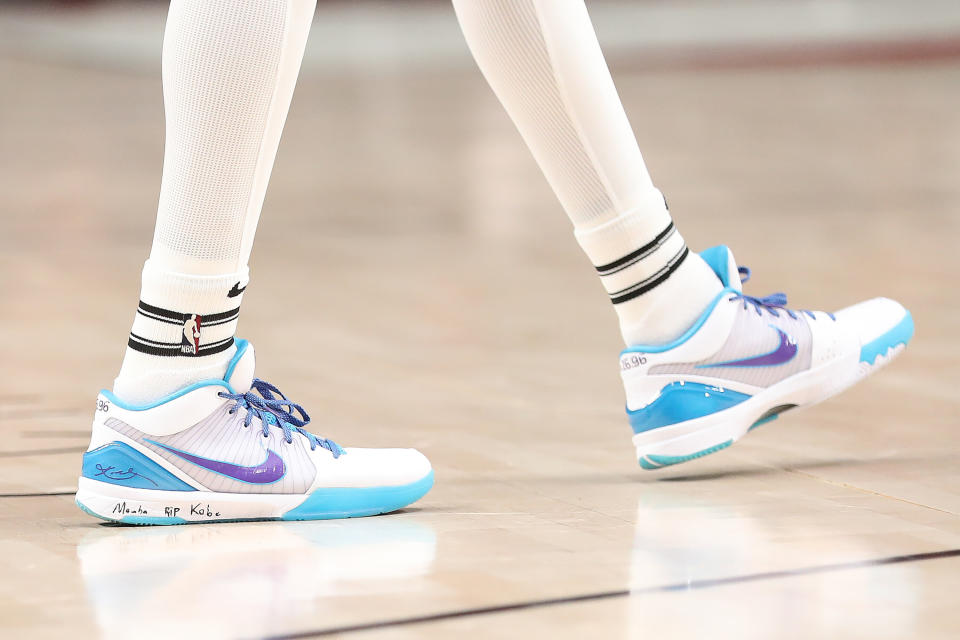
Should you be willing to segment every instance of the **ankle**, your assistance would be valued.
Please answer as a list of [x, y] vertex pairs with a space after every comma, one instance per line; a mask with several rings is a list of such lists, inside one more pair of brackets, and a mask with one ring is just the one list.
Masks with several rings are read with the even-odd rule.
[[147, 356], [128, 347], [119, 373], [114, 382], [113, 393], [119, 398], [132, 405], [141, 405], [150, 404], [179, 391], [192, 384], [206, 380], [223, 379], [231, 361], [236, 353], [236, 346], [232, 344], [227, 350], [213, 355], [197, 358], [159, 358], [152, 356]]
[[634, 300], [615, 306], [620, 322], [621, 332], [627, 346], [644, 345], [663, 345], [678, 339], [699, 320], [712, 302], [723, 289], [723, 285], [711, 269], [698, 254], [690, 252], [683, 264], [666, 280], [654, 289]]
[[222, 378], [229, 362], [236, 350], [234, 339], [242, 297], [248, 278], [247, 270], [217, 275], [199, 275], [168, 270], [163, 264], [151, 259], [144, 265], [140, 300], [129, 338], [123, 363], [114, 388], [120, 397], [130, 402], [142, 403], [156, 400], [194, 382], [212, 378]]

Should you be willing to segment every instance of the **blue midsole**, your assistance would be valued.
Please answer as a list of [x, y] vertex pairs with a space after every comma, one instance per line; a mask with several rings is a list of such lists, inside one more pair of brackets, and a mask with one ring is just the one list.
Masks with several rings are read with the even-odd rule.
[[694, 382], [673, 382], [663, 387], [655, 400], [643, 408], [634, 410], [627, 409], [628, 419], [635, 434], [641, 433], [689, 421], [720, 412], [748, 400], [752, 396], [722, 387]]

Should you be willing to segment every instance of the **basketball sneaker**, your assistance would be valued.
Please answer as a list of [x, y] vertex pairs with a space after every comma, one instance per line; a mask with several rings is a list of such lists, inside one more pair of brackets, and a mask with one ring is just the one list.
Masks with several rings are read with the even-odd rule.
[[304, 429], [310, 418], [301, 406], [290, 401], [275, 386], [254, 377], [255, 351], [247, 341], [236, 340], [237, 350], [224, 377], [195, 383], [149, 406], [131, 406], [105, 389], [99, 393], [90, 446], [83, 457], [76, 502], [87, 513], [106, 520], [135, 524], [171, 524], [247, 520], [306, 520], [365, 516], [395, 511], [420, 499], [433, 485], [433, 473], [428, 459], [416, 450], [343, 448]]
[[730, 249], [719, 245], [700, 254], [725, 286], [691, 328], [673, 343], [655, 346], [633, 345], [621, 353], [620, 364], [627, 400], [627, 411], [639, 464], [645, 469], [655, 469], [695, 459], [728, 447], [752, 429], [795, 407], [808, 406], [832, 396], [888, 363], [909, 342], [914, 330], [911, 314], [893, 299], [875, 298], [833, 313], [787, 309], [787, 298], [782, 292], [758, 299], [743, 293], [742, 286], [751, 273], [746, 267], [737, 267]]

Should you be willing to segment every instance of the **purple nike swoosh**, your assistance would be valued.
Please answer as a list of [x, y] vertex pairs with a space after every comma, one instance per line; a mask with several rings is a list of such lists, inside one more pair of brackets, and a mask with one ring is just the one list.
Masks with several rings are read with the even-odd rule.
[[777, 327], [773, 325], [768, 325], [779, 333], [780, 341], [776, 349], [764, 355], [718, 363], [714, 363], [698, 365], [697, 368], [732, 367], [744, 367], [771, 366], [783, 364], [793, 359], [796, 355], [798, 351], [798, 346], [787, 334]]
[[286, 468], [282, 458], [271, 449], [267, 449], [267, 455], [264, 461], [258, 465], [252, 466], [246, 466], [200, 457], [148, 439], [151, 444], [156, 445], [179, 457], [199, 466], [242, 482], [253, 484], [270, 484], [279, 480], [285, 475]]

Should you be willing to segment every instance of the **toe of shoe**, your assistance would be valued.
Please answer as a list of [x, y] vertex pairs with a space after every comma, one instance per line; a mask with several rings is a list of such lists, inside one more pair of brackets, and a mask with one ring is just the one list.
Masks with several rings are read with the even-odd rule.
[[346, 448], [346, 454], [337, 461], [344, 462], [351, 467], [350, 471], [358, 480], [363, 479], [359, 484], [367, 484], [379, 486], [387, 486], [404, 485], [420, 481], [432, 473], [432, 468], [428, 458], [416, 449], [400, 449]]
[[861, 347], [860, 360], [864, 362], [873, 362], [878, 355], [884, 355], [889, 349], [908, 343], [913, 334], [914, 328], [911, 314], [899, 302], [886, 298], [874, 298], [840, 310], [835, 313], [838, 322], [844, 324], [859, 337]]

